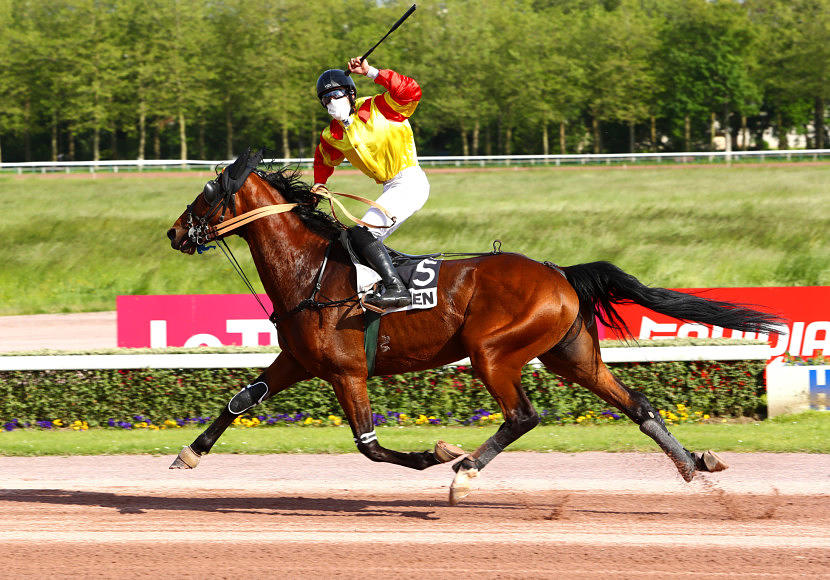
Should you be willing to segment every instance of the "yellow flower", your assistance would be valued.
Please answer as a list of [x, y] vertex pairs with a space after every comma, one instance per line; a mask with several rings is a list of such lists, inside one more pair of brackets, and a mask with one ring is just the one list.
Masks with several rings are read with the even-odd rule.
[[237, 416], [234, 420], [232, 424], [237, 426], [241, 424], [241, 416]]
[[133, 426], [136, 428], [146, 428], [148, 427], [148, 423], [143, 421], [138, 423], [137, 423]]
[[678, 411], [683, 411], [687, 408], [686, 407], [684, 404], [680, 403], [681, 404], [677, 404], [677, 407]]
[[[152, 430], [159, 430], [160, 428], [159, 426], [155, 425], [149, 425], [149, 429]], [[164, 428], [164, 426], [160, 427], [163, 428]]]
[[704, 414], [703, 417], [704, 420], [707, 420], [711, 417], [707, 414]]
[[53, 426], [60, 427], [64, 425], [60, 419], [57, 419], [52, 421]]
[[309, 425], [313, 424], [314, 420], [310, 417], [307, 417], [304, 422], [303, 424], [305, 425]]
[[580, 423], [586, 420], [586, 417], [584, 416], [578, 416], [576, 420], [577, 423]]

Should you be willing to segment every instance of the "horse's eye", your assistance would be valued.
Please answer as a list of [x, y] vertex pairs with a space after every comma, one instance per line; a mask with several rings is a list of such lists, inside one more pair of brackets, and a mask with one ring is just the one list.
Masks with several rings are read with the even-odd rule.
[[220, 198], [220, 189], [219, 185], [216, 180], [212, 180], [207, 182], [204, 188], [203, 192], [203, 196], [206, 202], [212, 207]]

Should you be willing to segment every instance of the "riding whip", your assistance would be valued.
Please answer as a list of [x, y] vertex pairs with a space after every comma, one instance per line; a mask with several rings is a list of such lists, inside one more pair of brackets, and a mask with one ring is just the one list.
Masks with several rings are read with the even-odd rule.
[[[361, 63], [394, 31], [416, 10], [416, 4], [413, 4], [406, 12], [390, 29], [381, 39], [360, 58]], [[350, 75], [350, 71], [346, 69], [345, 73], [347, 76]]]

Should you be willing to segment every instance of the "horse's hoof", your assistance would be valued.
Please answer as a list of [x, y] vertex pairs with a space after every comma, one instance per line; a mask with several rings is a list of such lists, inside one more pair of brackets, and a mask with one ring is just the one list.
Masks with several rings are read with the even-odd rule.
[[473, 479], [477, 477], [479, 472], [476, 468], [458, 470], [456, 475], [450, 488], [449, 495], [449, 504], [453, 506], [457, 505], [461, 500], [469, 495], [473, 488]]
[[465, 454], [464, 450], [457, 446], [445, 442], [440, 439], [435, 445], [433, 453], [434, 457], [441, 463], [447, 463]]
[[729, 467], [727, 463], [715, 453], [710, 450], [702, 453], [694, 453], [695, 463], [698, 470], [709, 472], [717, 472], [725, 470]]
[[169, 469], [194, 469], [199, 463], [201, 456], [197, 453], [189, 446], [185, 446], [170, 466]]

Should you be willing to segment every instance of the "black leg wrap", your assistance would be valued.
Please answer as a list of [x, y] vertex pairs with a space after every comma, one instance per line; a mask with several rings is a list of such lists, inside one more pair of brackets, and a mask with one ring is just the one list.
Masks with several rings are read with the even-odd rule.
[[209, 452], [218, 439], [226, 429], [233, 421], [235, 417], [226, 407], [209, 427], [201, 434], [197, 437], [191, 445], [191, 449], [196, 453], [201, 455]]
[[[457, 473], [461, 468], [468, 469], [475, 468], [479, 470], [483, 469], [490, 461], [503, 451], [505, 447], [517, 439], [519, 435], [516, 435], [513, 430], [507, 423], [503, 423], [495, 434], [491, 437], [478, 449], [476, 457], [470, 456], [453, 465], [453, 470]], [[538, 421], [538, 416], [534, 422], [530, 421], [534, 427]]]
[[652, 438], [669, 457], [674, 463], [684, 480], [688, 482], [693, 478], [696, 466], [695, 461], [690, 452], [683, 447], [671, 434], [663, 424], [654, 419], [648, 419], [642, 423], [639, 427], [642, 432]]
[[253, 383], [248, 385], [235, 395], [228, 404], [228, 408], [229, 412], [235, 415], [239, 415], [256, 405], [262, 402], [268, 394], [268, 385], [262, 380], [259, 379]]

